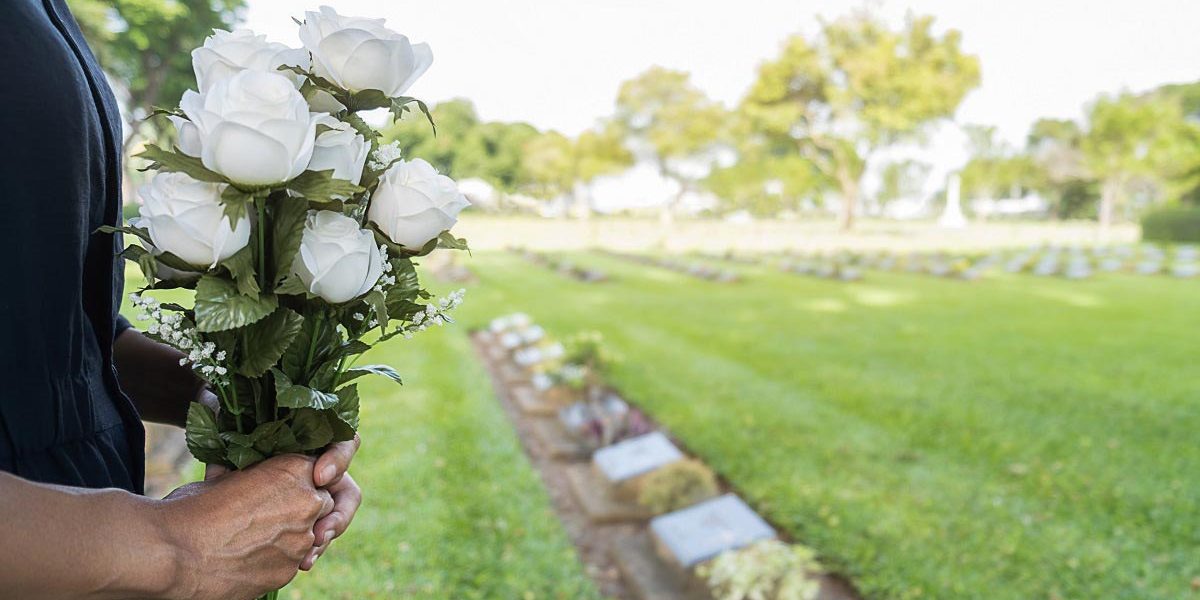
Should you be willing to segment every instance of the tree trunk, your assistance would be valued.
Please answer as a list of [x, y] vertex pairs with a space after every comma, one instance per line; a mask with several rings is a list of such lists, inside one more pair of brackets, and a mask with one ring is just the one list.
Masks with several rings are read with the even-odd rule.
[[1106, 236], [1110, 229], [1112, 222], [1115, 206], [1120, 185], [1118, 180], [1110, 179], [1106, 179], [1102, 187], [1099, 210], [1099, 219], [1101, 235]]
[[859, 194], [859, 186], [858, 181], [848, 176], [843, 175], [838, 178], [840, 191], [842, 199], [842, 209], [840, 217], [840, 229], [843, 231], [850, 231], [854, 227]]

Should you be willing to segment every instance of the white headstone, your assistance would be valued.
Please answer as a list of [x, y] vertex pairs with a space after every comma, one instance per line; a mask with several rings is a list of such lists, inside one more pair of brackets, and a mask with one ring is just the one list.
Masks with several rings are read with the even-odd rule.
[[612, 483], [623, 482], [684, 458], [683, 454], [660, 432], [653, 432], [648, 434], [629, 439], [597, 451], [593, 456], [593, 462], [600, 472]]
[[1190, 278], [1200, 276], [1200, 263], [1177, 263], [1173, 266], [1171, 271], [1173, 276], [1179, 278]]
[[650, 528], [658, 540], [683, 567], [690, 567], [714, 557], [723, 552], [743, 547], [758, 541], [775, 538], [777, 533], [771, 527], [737, 496], [729, 494], [677, 511], [651, 519]]
[[939, 226], [946, 228], [952, 228], [956, 229], [966, 227], [967, 221], [962, 210], [960, 198], [961, 177], [956, 173], [950, 175], [947, 184], [947, 197], [945, 209], [938, 221]]

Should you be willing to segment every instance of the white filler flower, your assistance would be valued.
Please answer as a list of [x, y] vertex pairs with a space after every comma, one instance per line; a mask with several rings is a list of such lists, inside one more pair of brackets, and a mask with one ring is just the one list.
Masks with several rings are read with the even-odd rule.
[[438, 173], [434, 167], [424, 160], [417, 159], [410, 161], [400, 160], [385, 172], [376, 191], [372, 195], [368, 217], [390, 240], [409, 249], [418, 249], [444, 231], [449, 229], [456, 223], [459, 212], [470, 204], [452, 179]]
[[[265, 36], [246, 29], [231, 31], [217, 30], [205, 40], [203, 46], [192, 51], [193, 68], [200, 93], [207, 93], [216, 82], [230, 77], [244, 70], [283, 73], [278, 68], [285, 65], [308, 69], [310, 65], [309, 53], [303, 48], [290, 48], [280, 43], [267, 41]], [[303, 82], [303, 75], [286, 73], [297, 87]]]
[[384, 27], [385, 20], [342, 16], [329, 6], [321, 6], [318, 12], [307, 12], [299, 33], [303, 45], [311, 53], [313, 73], [349, 91], [379, 90], [389, 97], [399, 97], [431, 66], [433, 58], [429, 44], [411, 44], [407, 37]]
[[333, 178], [347, 180], [357, 185], [360, 181], [370, 149], [368, 141], [349, 124], [327, 115], [321, 115], [317, 123], [331, 128], [317, 135], [311, 161], [307, 170], [315, 171], [334, 170]]
[[309, 211], [300, 246], [293, 265], [293, 271], [312, 293], [331, 303], [342, 303], [363, 295], [376, 284], [383, 272], [383, 257], [371, 232], [361, 229], [355, 220], [333, 211]]
[[225, 185], [198, 181], [182, 173], [169, 172], [159, 174], [138, 190], [143, 202], [140, 208], [138, 226], [146, 228], [156, 249], [170, 253], [197, 267], [212, 267], [236, 253], [248, 244], [251, 232], [249, 217], [242, 216], [233, 228], [226, 217], [220, 199]]
[[202, 94], [189, 90], [181, 99], [181, 108], [195, 126], [200, 148], [200, 157], [205, 167], [224, 175], [236, 183], [250, 185], [267, 185], [285, 182], [301, 174], [309, 164], [313, 151], [316, 125], [319, 114], [310, 113], [308, 105], [289, 79], [282, 74], [245, 70], [228, 78], [217, 81], [207, 93]]

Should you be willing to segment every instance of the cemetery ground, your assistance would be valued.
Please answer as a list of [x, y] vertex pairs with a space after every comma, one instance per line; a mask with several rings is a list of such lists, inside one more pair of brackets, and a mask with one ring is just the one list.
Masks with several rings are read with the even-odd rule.
[[596, 329], [621, 359], [611, 370], [609, 381], [730, 482], [749, 503], [795, 541], [810, 545], [829, 568], [850, 578], [865, 598], [1185, 598], [1200, 593], [1200, 491], [1193, 474], [1200, 471], [1195, 350], [1200, 321], [1200, 281], [1110, 273], [1083, 281], [994, 272], [972, 283], [904, 273], [869, 272], [864, 282], [843, 282], [800, 277], [770, 267], [706, 261], [742, 274], [742, 281], [725, 285], [589, 252], [559, 253], [579, 266], [606, 271], [613, 280], [592, 284], [571, 280], [510, 253], [480, 250], [464, 262], [476, 276], [456, 325], [376, 349], [369, 360], [394, 364], [406, 378], [405, 388], [374, 381], [364, 391], [364, 447], [353, 469], [367, 496], [352, 531], [288, 590], [292, 597], [587, 598], [596, 594], [470, 347], [466, 333], [502, 313], [526, 311], [556, 337]]

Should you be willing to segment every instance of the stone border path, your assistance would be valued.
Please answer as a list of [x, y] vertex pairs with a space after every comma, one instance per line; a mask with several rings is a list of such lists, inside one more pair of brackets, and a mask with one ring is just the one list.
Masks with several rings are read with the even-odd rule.
[[[698, 580], [667, 564], [656, 551], [647, 527], [650, 515], [636, 505], [612, 497], [609, 490], [600, 484], [586, 452], [571, 448], [572, 442], [562, 430], [555, 417], [521, 409], [516, 398], [525, 399], [527, 383], [516, 376], [511, 362], [497, 344], [488, 343], [486, 333], [475, 332], [470, 336], [477, 355], [490, 375], [496, 396], [512, 424], [531, 464], [538, 472], [550, 496], [554, 509], [575, 546], [586, 571], [606, 597], [627, 600], [711, 600], [711, 596]], [[834, 574], [820, 575], [821, 590], [817, 600], [861, 600], [859, 596], [845, 579]], [[723, 492], [732, 487], [721, 477]], [[788, 542], [786, 535], [780, 530], [780, 538]]]

